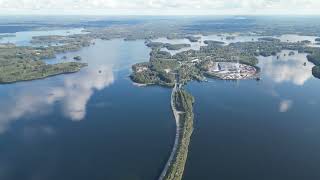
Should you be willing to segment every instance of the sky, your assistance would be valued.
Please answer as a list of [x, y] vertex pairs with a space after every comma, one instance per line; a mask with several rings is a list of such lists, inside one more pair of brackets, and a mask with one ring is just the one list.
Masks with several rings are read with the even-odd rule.
[[289, 15], [313, 15], [320, 14], [320, 0], [0, 0], [0, 14], [5, 15], [28, 14], [40, 14], [49, 15], [53, 14], [70, 15], [261, 15], [265, 14], [270, 15], [276, 14]]

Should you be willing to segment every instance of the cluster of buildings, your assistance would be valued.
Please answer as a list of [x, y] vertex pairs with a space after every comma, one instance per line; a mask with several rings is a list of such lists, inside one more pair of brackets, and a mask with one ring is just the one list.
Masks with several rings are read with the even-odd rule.
[[255, 77], [257, 73], [257, 69], [256, 68], [252, 66], [239, 63], [231, 62], [214, 62], [212, 63], [211, 63], [208, 69], [208, 73], [219, 78], [227, 80], [231, 80], [246, 79]]

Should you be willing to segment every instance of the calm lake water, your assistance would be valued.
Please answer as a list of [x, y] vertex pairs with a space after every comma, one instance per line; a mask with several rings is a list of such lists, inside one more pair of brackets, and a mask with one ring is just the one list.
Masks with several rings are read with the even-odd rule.
[[280, 54], [280, 59], [273, 57], [264, 58], [260, 57], [260, 66], [262, 70], [262, 80], [258, 82], [254, 80], [234, 81], [211, 81], [207, 83], [190, 83], [187, 88], [195, 97], [195, 130], [192, 138], [188, 162], [185, 171], [185, 180], [197, 179], [250, 180], [286, 180], [319, 179], [320, 175], [319, 167], [320, 163], [320, 122], [318, 117], [320, 101], [319, 91], [320, 87], [320, 80], [314, 78], [311, 73], [312, 64], [308, 63], [305, 67], [302, 63], [307, 62], [305, 53], [287, 57], [288, 51], [284, 51]]
[[144, 45], [144, 41], [126, 42], [118, 40], [110, 41], [96, 41], [96, 45], [84, 49], [76, 53], [68, 53], [67, 56], [81, 55], [85, 61], [91, 63], [88, 67], [75, 74], [57, 76], [43, 80], [4, 85], [0, 85], [0, 179], [13, 180], [44, 179], [48, 180], [93, 179], [156, 179], [160, 173], [171, 151], [174, 139], [175, 129], [175, 122], [171, 113], [170, 102], [170, 89], [153, 87], [143, 88], [134, 86], [128, 78], [130, 65], [134, 63], [148, 60], [149, 50]]
[[62, 36], [78, 34], [82, 34], [87, 33], [82, 31], [85, 29], [81, 28], [74, 28], [74, 29], [54, 30], [49, 30], [29, 31], [24, 31], [12, 33], [0, 33], [0, 35], [9, 35], [11, 36], [7, 37], [0, 38], [0, 43], [13, 43], [17, 45], [18, 46], [28, 46], [33, 45], [29, 42], [31, 41], [33, 36], [40, 36], [57, 35]]
[[[144, 41], [125, 42], [119, 39], [108, 41], [97, 40], [94, 46], [83, 48], [81, 51], [58, 55], [57, 59], [47, 60], [48, 63], [71, 61], [73, 56], [80, 55], [89, 66], [74, 74], [62, 75], [40, 80], [4, 85], [0, 85], [0, 179], [9, 180], [67, 180], [74, 179], [85, 180], [89, 179], [98, 180], [110, 179], [115, 180], [144, 180], [157, 179], [170, 154], [175, 135], [175, 123], [170, 106], [170, 89], [158, 87], [138, 87], [132, 84], [128, 77], [131, 65], [138, 62], [148, 61], [150, 50], [144, 45]], [[262, 80], [227, 81], [211, 80], [202, 83], [192, 82], [186, 87], [195, 97], [195, 128], [191, 143], [184, 179], [261, 180], [283, 180], [320, 179], [320, 150], [320, 122], [318, 117], [320, 98], [319, 94], [320, 80], [314, 78], [311, 73], [312, 64], [307, 62], [305, 53], [288, 56], [289, 50], [279, 53], [280, 59], [273, 57], [259, 57]], [[60, 59], [65, 55], [67, 60]]]

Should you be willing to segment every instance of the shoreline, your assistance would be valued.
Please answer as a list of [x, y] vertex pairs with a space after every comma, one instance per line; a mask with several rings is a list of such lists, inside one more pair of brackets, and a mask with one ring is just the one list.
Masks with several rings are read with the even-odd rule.
[[176, 135], [173, 148], [172, 149], [171, 153], [167, 162], [159, 178], [159, 180], [163, 180], [167, 174], [171, 164], [177, 152], [176, 153], [178, 145], [180, 136], [180, 123], [179, 112], [176, 110], [174, 102], [174, 95], [176, 92], [177, 88], [177, 84], [176, 83], [172, 91], [171, 96], [171, 106], [172, 110], [176, 123]]
[[[194, 100], [193, 96], [181, 88], [181, 86], [176, 83], [172, 91], [171, 98], [171, 105], [172, 109], [176, 122], [176, 135], [174, 144], [169, 158], [158, 180], [181, 180], [183, 176], [188, 154], [189, 146], [193, 129], [193, 118], [194, 120], [193, 107]], [[180, 111], [176, 108], [183, 109], [183, 111]]]
[[85, 67], [85, 66], [83, 67], [78, 70], [70, 72], [59, 73], [46, 76], [42, 77], [40, 77], [32, 79], [28, 79], [15, 81], [7, 82], [0, 82], [0, 86], [3, 85], [14, 84], [18, 83], [27, 82], [33, 81], [46, 79], [52, 77], [58, 76], [60, 75], [64, 75], [73, 74], [78, 72], [82, 70], [81, 69]]

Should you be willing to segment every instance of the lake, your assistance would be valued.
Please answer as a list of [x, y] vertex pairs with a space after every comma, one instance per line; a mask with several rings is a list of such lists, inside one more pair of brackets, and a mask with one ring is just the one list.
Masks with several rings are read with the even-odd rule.
[[[170, 99], [171, 89], [154, 86], [148, 87], [140, 87], [133, 85], [128, 76], [133, 63], [148, 61], [150, 49], [145, 46], [143, 41], [124, 41], [119, 38], [108, 41], [96, 40], [94, 45], [84, 48], [80, 51], [61, 54], [54, 59], [46, 60], [47, 63], [55, 63], [63, 61], [72, 61], [72, 57], [80, 55], [84, 62], [88, 62], [89, 66], [74, 74], [62, 75], [40, 80], [10, 84], [0, 86], [0, 179], [17, 180], [26, 179], [66, 180], [75, 179], [83, 180], [92, 179], [98, 180], [113, 179], [147, 180], [157, 179], [170, 154], [175, 136], [175, 121], [170, 108]], [[320, 122], [317, 117], [319, 110], [320, 97], [318, 93], [320, 86], [320, 80], [314, 78], [311, 73], [312, 64], [308, 63], [305, 54], [296, 53], [292, 56], [283, 56], [290, 51], [284, 51], [278, 54], [280, 58], [272, 57], [259, 57], [261, 70], [261, 81], [250, 80], [238, 81], [223, 81], [209, 79], [209, 82], [192, 82], [185, 87], [195, 98], [195, 128], [191, 143], [184, 179], [217, 179], [230, 180], [237, 179], [248, 180], [264, 179], [269, 180], [298, 179], [319, 179], [320, 145]], [[62, 60], [62, 56], [67, 56], [67, 60]]]
[[318, 169], [320, 160], [320, 143], [318, 139], [320, 135], [320, 121], [317, 115], [319, 111], [320, 99], [318, 92], [320, 88], [320, 80], [314, 78], [311, 73], [312, 65], [308, 62], [306, 66], [302, 65], [306, 61], [306, 54], [297, 54], [290, 57], [284, 55], [290, 51], [279, 53], [280, 59], [273, 57], [259, 57], [261, 70], [261, 81], [250, 80], [238, 81], [211, 81], [207, 83], [190, 83], [187, 88], [195, 97], [195, 130], [191, 141], [191, 145], [185, 172], [185, 179], [215, 179], [232, 180], [236, 179], [247, 180], [265, 179], [280, 180], [286, 179], [295, 180], [320, 178], [320, 173]]
[[[9, 37], [6, 37], [0, 38], [0, 43], [12, 43], [17, 45], [18, 46], [31, 46], [31, 45], [35, 46], [39, 46], [41, 45], [34, 44], [34, 45], [29, 42], [31, 41], [33, 36], [44, 36], [55, 35], [62, 36], [80, 34], [85, 34], [86, 32], [82, 31], [85, 29], [81, 28], [74, 28], [72, 29], [65, 29], [59, 30], [61, 29], [53, 30], [48, 30], [28, 31], [23, 31], [12, 33], [0, 33], [0, 35], [9, 35]], [[1, 30], [1, 25], [0, 28]]]
[[134, 86], [128, 77], [131, 64], [148, 60], [150, 50], [144, 46], [144, 41], [128, 42], [119, 39], [110, 41], [96, 41], [96, 45], [84, 48], [80, 52], [66, 53], [67, 56], [81, 55], [84, 61], [91, 63], [88, 67], [75, 74], [57, 76], [45, 79], [6, 85], [0, 85], [0, 99], [0, 179], [20, 180], [25, 179], [84, 179], [156, 179], [160, 173], [171, 151], [174, 139], [175, 129], [175, 123], [169, 103], [171, 90], [163, 88], [153, 87], [143, 88]]

